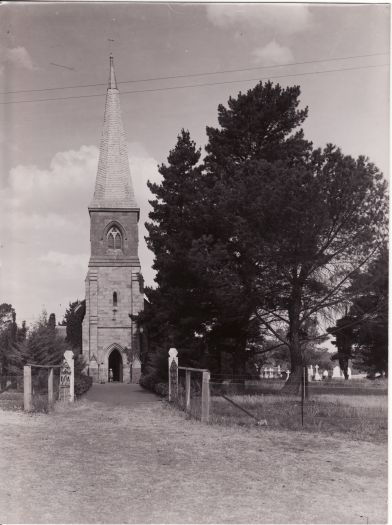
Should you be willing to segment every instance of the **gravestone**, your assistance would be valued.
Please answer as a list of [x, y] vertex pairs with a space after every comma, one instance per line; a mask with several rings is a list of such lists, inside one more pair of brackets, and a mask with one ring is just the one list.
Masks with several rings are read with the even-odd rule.
[[319, 373], [319, 366], [317, 365], [315, 365], [315, 371], [314, 380], [317, 381], [321, 381], [321, 377]]
[[308, 381], [312, 381], [313, 379], [313, 367], [311, 364], [308, 368]]
[[333, 372], [332, 377], [334, 379], [342, 379], [343, 375], [342, 373], [339, 365], [337, 365], [333, 368]]

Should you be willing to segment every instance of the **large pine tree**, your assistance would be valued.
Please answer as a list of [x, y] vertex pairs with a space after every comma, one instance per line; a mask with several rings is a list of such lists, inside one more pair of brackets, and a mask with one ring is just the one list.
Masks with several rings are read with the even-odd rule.
[[229, 100], [229, 108], [219, 107], [219, 129], [207, 128], [209, 143], [207, 147], [206, 169], [210, 173], [207, 206], [213, 209], [215, 228], [214, 234], [199, 240], [197, 247], [200, 259], [207, 267], [216, 290], [223, 300], [227, 297], [232, 305], [241, 304], [249, 306], [249, 319], [257, 318], [263, 331], [275, 337], [290, 349], [292, 374], [286, 388], [296, 390], [305, 364], [304, 349], [309, 337], [306, 326], [320, 315], [349, 301], [351, 277], [374, 257], [386, 231], [386, 184], [377, 168], [364, 157], [353, 159], [332, 145], [314, 150], [303, 138], [302, 130], [296, 129], [306, 117], [306, 110], [298, 111], [299, 88], [282, 89], [278, 86], [261, 83], [246, 94]]
[[164, 346], [183, 344], [197, 333], [216, 364], [222, 351], [233, 354], [234, 371], [243, 374], [249, 340], [257, 334], [272, 336], [289, 349], [292, 373], [286, 389], [297, 389], [306, 360], [304, 351], [313, 335], [307, 328], [315, 323], [320, 315], [348, 303], [351, 297], [350, 281], [358, 270], [366, 267], [375, 256], [386, 231], [386, 184], [379, 170], [363, 156], [355, 160], [332, 145], [316, 150], [304, 138], [301, 126], [307, 115], [307, 109], [299, 110], [300, 87], [282, 88], [269, 82], [230, 99], [227, 108], [222, 105], [218, 108], [218, 128], [207, 128], [208, 142], [204, 164], [200, 166], [200, 153], [186, 131], [182, 131], [175, 148], [170, 153], [167, 165], [160, 166], [163, 184], [149, 186], [158, 199], [153, 201], [152, 223], [147, 224], [149, 234], [148, 245], [155, 252], [158, 289], [149, 291], [151, 319], [155, 320], [157, 331], [165, 331]]
[[171, 344], [182, 350], [200, 346], [199, 341], [195, 336], [202, 328], [205, 306], [202, 298], [204, 293], [199, 276], [192, 271], [189, 262], [189, 255], [194, 238], [200, 234], [199, 217], [197, 213], [200, 197], [200, 185], [201, 169], [199, 165], [200, 151], [191, 139], [188, 131], [182, 130], [175, 146], [170, 152], [166, 163], [160, 166], [159, 171], [163, 178], [162, 184], [148, 182], [148, 186], [156, 198], [150, 202], [153, 209], [149, 216], [152, 222], [145, 223], [148, 231], [147, 244], [155, 256], [153, 267], [156, 271], [157, 289], [147, 288], [146, 293], [148, 300], [142, 321], [148, 325], [151, 350], [162, 346], [166, 352]]

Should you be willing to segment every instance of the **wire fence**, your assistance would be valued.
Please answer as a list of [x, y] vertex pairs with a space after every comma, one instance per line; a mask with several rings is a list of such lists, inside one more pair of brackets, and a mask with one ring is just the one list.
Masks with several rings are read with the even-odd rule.
[[53, 389], [52, 400], [58, 400], [60, 395], [60, 368], [58, 367], [51, 368], [45, 367], [40, 367], [32, 365], [31, 368], [31, 374], [32, 392], [31, 401], [32, 411], [37, 412], [42, 412], [46, 413], [50, 411], [51, 407], [51, 402], [49, 394], [49, 375], [52, 371], [53, 377]]
[[211, 421], [227, 425], [250, 426], [256, 424], [275, 429], [324, 431], [328, 433], [338, 432], [348, 433], [361, 439], [385, 440], [387, 436], [388, 419], [387, 392], [386, 383], [374, 384], [364, 381], [357, 384], [352, 381], [327, 381], [320, 383], [309, 382], [305, 390], [302, 388], [294, 394], [286, 391], [284, 379], [249, 380], [239, 376], [221, 381], [215, 374], [210, 383], [211, 402], [210, 409]]
[[175, 402], [178, 408], [187, 412], [191, 418], [197, 419], [201, 420], [202, 410], [202, 375], [199, 373], [194, 373], [188, 374], [189, 382], [190, 380], [188, 402], [187, 401], [186, 374], [186, 369], [179, 367], [178, 372], [178, 396]]
[[177, 350], [172, 347], [169, 351], [169, 401], [192, 417], [202, 421], [228, 425], [250, 426], [255, 424], [281, 430], [302, 430], [347, 433], [353, 438], [385, 441], [387, 437], [388, 423], [387, 381], [371, 381], [367, 379], [353, 380], [345, 380], [329, 378], [308, 381], [308, 370], [304, 367], [298, 389], [293, 380], [288, 382], [289, 372], [278, 374], [269, 374], [265, 377], [257, 379], [243, 375], [211, 374], [208, 370], [191, 368], [178, 366]]

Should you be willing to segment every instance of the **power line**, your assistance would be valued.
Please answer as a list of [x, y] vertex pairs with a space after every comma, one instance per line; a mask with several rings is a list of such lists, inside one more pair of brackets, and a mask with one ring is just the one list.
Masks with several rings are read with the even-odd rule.
[[[175, 79], [230, 73], [252, 71], [258, 70], [292, 66], [309, 64], [327, 62], [360, 58], [389, 55], [386, 53], [375, 53], [369, 54], [329, 58], [314, 60], [274, 65], [237, 69], [230, 69], [210, 72], [192, 73], [180, 75], [161, 77], [155, 77], [140, 79], [136, 79], [118, 82], [118, 84], [123, 84]], [[30, 92], [42, 92], [69, 89], [106, 86], [108, 83], [98, 83], [94, 84], [84, 84], [69, 86], [61, 86], [49, 88], [30, 89], [0, 92], [1, 95], [14, 94]]]
[[[211, 86], [237, 83], [241, 82], [260, 81], [263, 79], [259, 78], [255, 78], [241, 79], [225, 81], [206, 83], [191, 84], [185, 85], [156, 88], [151, 88], [139, 90], [123, 91], [120, 94], [132, 94], [152, 92], [167, 91], [171, 90], [193, 88]], [[341, 68], [292, 74], [268, 76], [268, 79], [275, 79], [306, 76], [336, 72], [360, 70], [389, 66], [389, 64], [379, 64], [375, 65], [363, 66], [347, 68]], [[0, 102], [1, 105], [24, 103], [39, 102], [56, 101], [87, 98], [100, 97], [105, 95], [105, 93], [98, 93], [100, 94], [78, 95], [63, 97], [23, 100]]]

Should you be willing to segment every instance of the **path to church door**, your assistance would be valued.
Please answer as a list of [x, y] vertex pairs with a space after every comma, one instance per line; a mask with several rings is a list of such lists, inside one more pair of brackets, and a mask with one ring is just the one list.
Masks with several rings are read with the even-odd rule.
[[123, 382], [123, 366], [122, 357], [120, 353], [116, 348], [110, 354], [108, 362], [109, 374], [109, 381], [111, 381], [110, 374], [111, 369], [113, 373], [113, 382]]

